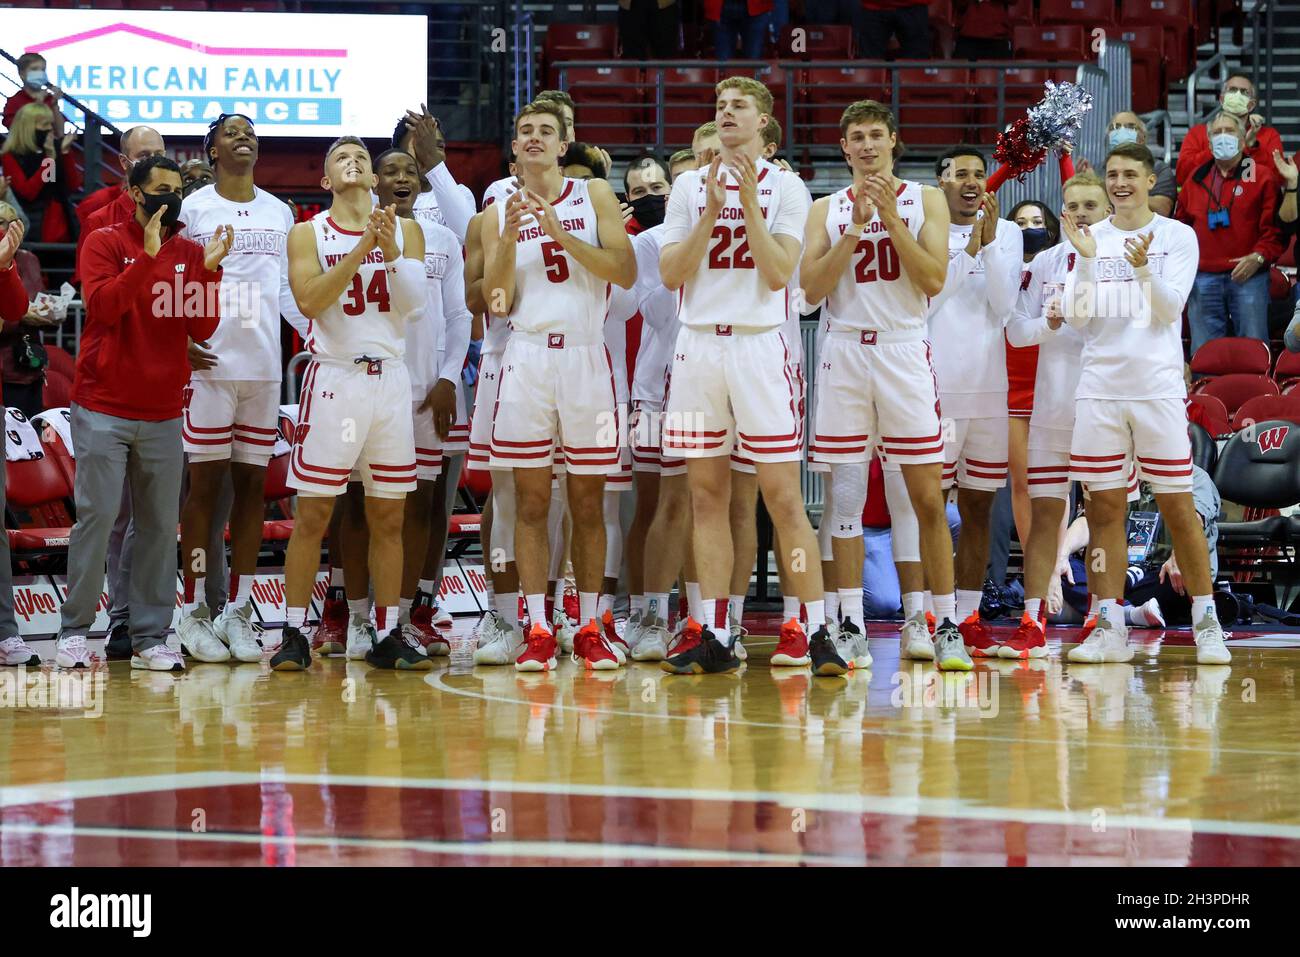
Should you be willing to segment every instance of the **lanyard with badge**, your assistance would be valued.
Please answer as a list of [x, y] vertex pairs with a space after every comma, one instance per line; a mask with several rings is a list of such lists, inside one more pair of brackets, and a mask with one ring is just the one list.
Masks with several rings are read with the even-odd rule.
[[[1211, 205], [1207, 212], [1207, 228], [1211, 231], [1221, 228], [1227, 229], [1231, 226], [1230, 213], [1232, 205], [1240, 189], [1239, 178], [1224, 176], [1215, 166], [1211, 171], [1222, 183], [1217, 195], [1203, 179], [1199, 182], [1209, 197]], [[1231, 185], [1234, 179], [1238, 180], [1238, 184], [1232, 186], [1226, 207], [1222, 202], [1223, 190]]]

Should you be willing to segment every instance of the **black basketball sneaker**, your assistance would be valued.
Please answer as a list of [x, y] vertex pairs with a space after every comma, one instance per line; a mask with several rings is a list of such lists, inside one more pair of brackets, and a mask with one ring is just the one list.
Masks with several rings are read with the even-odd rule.
[[282, 671], [307, 670], [311, 663], [311, 650], [307, 639], [298, 628], [286, 626], [282, 633], [282, 642], [279, 649], [272, 658], [270, 664], [271, 670]]

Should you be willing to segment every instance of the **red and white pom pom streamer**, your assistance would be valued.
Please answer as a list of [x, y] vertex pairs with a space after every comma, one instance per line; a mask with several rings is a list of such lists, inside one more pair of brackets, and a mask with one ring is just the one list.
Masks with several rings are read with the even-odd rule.
[[1062, 153], [1061, 169], [1063, 180], [1073, 173], [1073, 165], [1068, 156], [1069, 150], [1073, 148], [1075, 136], [1082, 126], [1083, 117], [1092, 107], [1092, 96], [1074, 83], [1057, 84], [1050, 80], [1045, 83], [1046, 96], [1035, 106], [1030, 108], [1027, 115], [1014, 121], [1005, 132], [998, 135], [993, 156], [1000, 166], [989, 178], [986, 189], [993, 193], [1012, 176], [1018, 179], [1037, 168], [1046, 158], [1049, 151], [1055, 150]]

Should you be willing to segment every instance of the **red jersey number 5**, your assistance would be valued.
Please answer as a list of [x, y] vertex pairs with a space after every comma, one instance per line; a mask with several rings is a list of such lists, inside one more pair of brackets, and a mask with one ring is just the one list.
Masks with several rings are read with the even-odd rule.
[[546, 277], [553, 283], [561, 283], [568, 279], [570, 274], [567, 259], [563, 252], [563, 247], [557, 242], [550, 241], [541, 243], [541, 248], [546, 269]]

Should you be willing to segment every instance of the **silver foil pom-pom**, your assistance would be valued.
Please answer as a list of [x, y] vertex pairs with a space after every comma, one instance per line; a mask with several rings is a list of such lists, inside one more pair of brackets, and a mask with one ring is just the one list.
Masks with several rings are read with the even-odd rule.
[[1076, 84], [1067, 82], [1058, 84], [1050, 80], [1045, 83], [1046, 94], [1039, 104], [1029, 109], [1028, 114], [1029, 121], [1026, 139], [1034, 147], [1051, 150], [1059, 150], [1065, 147], [1073, 147], [1076, 135], [1082, 126], [1083, 116], [1093, 107], [1093, 96]]

